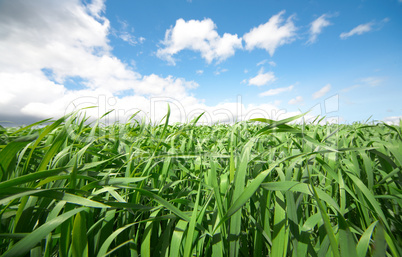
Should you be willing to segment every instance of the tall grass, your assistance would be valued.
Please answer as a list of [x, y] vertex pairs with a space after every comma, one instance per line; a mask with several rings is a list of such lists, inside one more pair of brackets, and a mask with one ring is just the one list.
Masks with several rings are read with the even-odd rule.
[[196, 126], [197, 119], [187, 124], [169, 125], [169, 111], [161, 125], [154, 125], [138, 122], [102, 126], [99, 122], [89, 125], [76, 114], [71, 114], [45, 126], [38, 126], [50, 120], [20, 128], [0, 128], [0, 255], [9, 256], [255, 256], [402, 256], [402, 218], [400, 209], [402, 205], [402, 126], [381, 124], [323, 125], [286, 125], [300, 116], [278, 121], [262, 119], [230, 125]]

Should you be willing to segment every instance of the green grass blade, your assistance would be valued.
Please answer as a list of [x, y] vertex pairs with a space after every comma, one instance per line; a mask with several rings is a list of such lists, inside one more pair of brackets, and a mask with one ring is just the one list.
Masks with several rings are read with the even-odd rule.
[[338, 235], [339, 233], [338, 240], [340, 248], [340, 252], [341, 256], [351, 255], [352, 256], [357, 256], [356, 245], [355, 240], [346, 221], [340, 213], [338, 213]]
[[199, 201], [201, 190], [201, 185], [199, 185], [198, 191], [194, 207], [190, 222], [188, 226], [187, 236], [186, 237], [186, 241], [184, 249], [184, 253], [183, 255], [184, 257], [188, 257], [192, 256], [192, 247], [194, 235], [194, 233], [196, 225], [198, 210]]
[[282, 193], [278, 191], [275, 192], [276, 197], [275, 199], [274, 216], [273, 237], [272, 241], [271, 256], [274, 257], [283, 257], [287, 256], [288, 239], [287, 232], [288, 234], [287, 227], [286, 210], [286, 206], [284, 197]]
[[88, 245], [87, 238], [86, 217], [86, 213], [84, 212], [80, 212], [76, 214], [74, 221], [72, 232], [72, 256], [75, 257], [87, 257], [88, 255]]
[[364, 257], [366, 256], [369, 249], [370, 240], [372, 237], [373, 232], [376, 225], [377, 225], [378, 221], [374, 221], [364, 232], [361, 236], [358, 243], [356, 247], [357, 257]]
[[63, 172], [65, 172], [70, 168], [68, 167], [64, 167], [60, 168], [54, 169], [29, 174], [17, 177], [0, 183], [0, 190], [5, 189], [23, 184], [30, 182], [57, 175]]
[[11, 249], [4, 253], [3, 257], [16, 256], [21, 256], [25, 254], [50, 233], [64, 222], [74, 215], [82, 211], [86, 210], [88, 209], [84, 207], [79, 207], [81, 208], [74, 209], [59, 216], [47, 222], [43, 225], [38, 228], [16, 243]]

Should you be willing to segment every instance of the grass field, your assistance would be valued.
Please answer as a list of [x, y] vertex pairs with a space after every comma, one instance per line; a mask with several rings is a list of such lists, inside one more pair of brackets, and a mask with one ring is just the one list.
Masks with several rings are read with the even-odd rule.
[[280, 121], [260, 120], [226, 125], [196, 126], [197, 119], [187, 124], [169, 124], [169, 111], [161, 125], [152, 125], [132, 119], [130, 123], [105, 126], [96, 122], [88, 125], [82, 116], [72, 114], [55, 121], [47, 121], [20, 128], [0, 128], [0, 255], [9, 256], [171, 256], [402, 256], [402, 126], [379, 124], [372, 125], [357, 123], [349, 125], [338, 124], [318, 125], [318, 121], [307, 125], [288, 124], [299, 116]]

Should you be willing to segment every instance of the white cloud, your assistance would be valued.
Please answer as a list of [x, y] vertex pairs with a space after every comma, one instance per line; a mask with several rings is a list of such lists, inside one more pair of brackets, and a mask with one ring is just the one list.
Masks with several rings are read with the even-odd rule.
[[343, 89], [339, 92], [341, 92], [346, 93], [355, 89], [361, 87], [361, 85], [357, 84]]
[[365, 77], [367, 78], [362, 78], [361, 81], [362, 82], [367, 85], [371, 86], [372, 87], [379, 86], [383, 81], [383, 79], [379, 77]]
[[220, 68], [219, 66], [215, 72], [214, 70], [214, 75], [220, 75], [220, 74], [228, 71], [228, 69], [224, 68]]
[[269, 90], [259, 94], [259, 96], [272, 96], [285, 92], [291, 91], [294, 87], [292, 84], [291, 86], [287, 87], [272, 89]]
[[332, 24], [326, 19], [329, 17], [328, 14], [324, 14], [322, 15], [311, 23], [310, 26], [310, 31], [309, 29], [310, 36], [309, 41], [308, 39], [307, 43], [312, 43], [316, 42], [317, 38], [318, 35], [322, 32], [323, 28], [327, 27], [328, 26]]
[[341, 92], [346, 93], [353, 90], [362, 87], [366, 87], [364, 88], [370, 87], [374, 87], [379, 86], [384, 82], [384, 78], [378, 77], [364, 77], [366, 78], [362, 78], [358, 79], [358, 84], [353, 85], [349, 87], [342, 89]]
[[242, 39], [235, 35], [225, 33], [222, 37], [217, 33], [215, 23], [210, 19], [205, 19], [201, 21], [197, 20], [192, 20], [186, 21], [182, 19], [178, 19], [174, 27], [167, 30], [165, 36], [165, 38], [163, 42], [164, 48], [160, 48], [156, 53], [158, 57], [166, 60], [174, 65], [175, 63], [173, 56], [183, 50], [188, 49], [200, 52], [202, 57], [210, 64], [214, 59], [220, 62], [235, 54], [235, 49], [242, 49]]
[[133, 46], [137, 44], [138, 43], [135, 37], [131, 34], [127, 32], [121, 32], [119, 36], [122, 40], [128, 43]]
[[260, 66], [265, 64], [265, 63], [269, 60], [265, 59], [261, 61], [256, 64], [256, 66]]
[[[124, 122], [139, 109], [147, 121], [159, 122], [166, 113], [169, 102], [172, 110], [171, 122], [184, 122], [206, 110], [205, 120], [210, 123], [218, 121], [233, 122], [258, 117], [276, 119], [285, 118], [299, 113], [288, 113], [271, 104], [255, 105], [243, 105], [241, 101], [209, 106], [201, 99], [196, 99], [190, 91], [198, 86], [196, 82], [170, 76], [162, 77], [154, 74], [142, 75], [135, 71], [112, 54], [108, 39], [110, 31], [109, 21], [103, 16], [104, 2], [96, 0], [86, 5], [80, 1], [61, 0], [57, 1], [49, 0], [24, 1], [23, 0], [1, 1], [0, 16], [0, 25], [2, 35], [0, 41], [0, 121], [8, 120], [27, 124], [44, 118], [57, 117], [84, 107], [98, 106], [85, 112], [93, 118], [98, 118], [111, 109], [116, 109], [108, 118], [111, 122], [116, 120]], [[80, 88], [70, 89], [65, 84], [73, 78], [83, 81]], [[218, 57], [220, 52], [214, 47]]]
[[361, 35], [368, 32], [373, 31], [371, 30], [377, 31], [381, 29], [390, 19], [389, 18], [385, 18], [378, 22], [374, 21], [368, 22], [370, 23], [361, 24], [354, 28], [350, 31], [348, 32], [344, 32], [340, 34], [340, 38], [342, 39], [346, 39], [351, 36], [356, 35]]
[[301, 96], [297, 96], [297, 97], [292, 99], [287, 103], [291, 105], [296, 105], [304, 103], [303, 102], [303, 97]]
[[199, 74], [200, 75], [204, 73], [204, 71], [202, 70], [196, 70], [196, 74]]
[[281, 16], [286, 12], [282, 11], [279, 13], [271, 17], [268, 22], [252, 29], [247, 33], [243, 37], [246, 43], [246, 50], [252, 50], [255, 48], [259, 48], [264, 49], [272, 56], [277, 48], [282, 45], [291, 43], [294, 39], [296, 34], [296, 28], [292, 20], [293, 17], [291, 16], [287, 19], [285, 23]]
[[[0, 27], [5, 28], [2, 32], [6, 36], [0, 38], [0, 51], [3, 55], [0, 59], [0, 117], [29, 115], [44, 118], [63, 115], [68, 104], [76, 98], [105, 96], [112, 97], [129, 92], [135, 93], [136, 98], [148, 99], [147, 105], [142, 105], [146, 101], [136, 101], [136, 106], [142, 109], [149, 109], [149, 101], [151, 97], [165, 96], [183, 100], [197, 102], [187, 91], [199, 86], [195, 82], [169, 76], [163, 78], [153, 74], [144, 76], [134, 71], [128, 66], [112, 55], [107, 37], [109, 33], [109, 21], [101, 15], [104, 8], [103, 1], [93, 1], [88, 6], [76, 1], [65, 1], [39, 0], [34, 3], [27, 1], [11, 1], [3, 2], [0, 11]], [[81, 89], [70, 90], [63, 84], [71, 78], [77, 78], [83, 81]], [[132, 109], [133, 103], [127, 103], [127, 107]]]
[[106, 8], [104, 2], [107, 0], [93, 0], [93, 1], [86, 6], [86, 7], [89, 11], [90, 14], [95, 17], [99, 19], [105, 19], [102, 17], [100, 17], [100, 14], [104, 12]]
[[350, 31], [348, 32], [344, 32], [340, 34], [340, 38], [343, 39], [345, 39], [351, 36], [356, 35], [361, 35], [364, 33], [371, 31], [374, 24], [373, 22], [368, 22], [370, 23], [361, 24], [354, 28]]
[[137, 39], [132, 33], [134, 32], [134, 28], [130, 28], [130, 27], [127, 21], [122, 20], [118, 20], [121, 26], [120, 30], [113, 34], [117, 34], [116, 36], [120, 37], [119, 38], [133, 46], [137, 45], [139, 42], [140, 44], [142, 43], [146, 40], [145, 39], [144, 37], [140, 37]]
[[331, 87], [331, 86], [332, 85], [328, 84], [322, 88], [318, 91], [316, 92], [312, 95], [313, 99], [321, 98], [323, 96], [330, 91]]
[[276, 65], [277, 64], [273, 61], [269, 61], [269, 63], [267, 59], [265, 59], [263, 60], [259, 62], [258, 62], [256, 66], [260, 66], [266, 64], [268, 62], [269, 65], [275, 67]]
[[254, 77], [249, 79], [248, 81], [248, 85], [262, 86], [267, 85], [267, 84], [276, 80], [276, 77], [275, 77], [273, 72], [268, 72], [264, 73], [264, 69], [262, 68], [261, 68], [257, 76]]
[[148, 95], [154, 97], [162, 96], [167, 97], [172, 97], [176, 99], [183, 99], [187, 97], [187, 89], [193, 89], [199, 86], [198, 84], [192, 81], [187, 81], [183, 79], [179, 78], [175, 78], [171, 76], [164, 78], [154, 74], [143, 77], [141, 81], [140, 80], [134, 89], [135, 93], [142, 95]]
[[402, 116], [389, 116], [391, 117], [386, 117], [382, 120], [386, 123], [390, 125], [399, 125], [402, 119]]

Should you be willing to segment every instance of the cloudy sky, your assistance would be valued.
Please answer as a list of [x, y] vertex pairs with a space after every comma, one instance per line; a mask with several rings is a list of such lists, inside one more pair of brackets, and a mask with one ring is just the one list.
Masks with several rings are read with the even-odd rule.
[[14, 124], [25, 124], [51, 117], [55, 118], [87, 106], [98, 106], [87, 111], [94, 118], [114, 108], [110, 119], [125, 122], [134, 113], [141, 109], [141, 115], [156, 122], [166, 114], [167, 103], [171, 106], [173, 120], [185, 122], [205, 111], [205, 122], [230, 122], [258, 117], [279, 119], [310, 110], [309, 117], [320, 115], [341, 122], [349, 123], [368, 120], [396, 122], [402, 115], [401, 95], [402, 91], [402, 0], [308, 1], [270, 1], [177, 0], [171, 1], [85, 0], [0, 0], [0, 121], [10, 121]]

